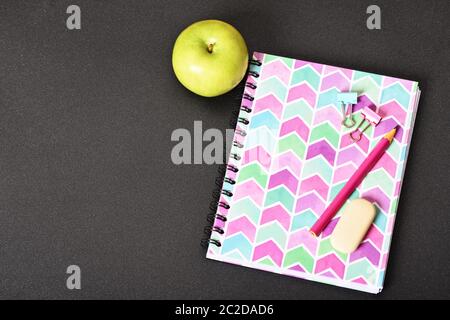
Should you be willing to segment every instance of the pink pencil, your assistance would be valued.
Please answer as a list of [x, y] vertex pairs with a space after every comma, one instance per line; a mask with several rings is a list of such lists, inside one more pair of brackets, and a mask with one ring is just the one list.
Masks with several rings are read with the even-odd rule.
[[394, 128], [385, 135], [378, 143], [373, 150], [363, 162], [359, 168], [355, 172], [324, 212], [311, 228], [310, 231], [315, 237], [321, 234], [321, 233], [337, 213], [342, 206], [362, 181], [375, 165], [389, 146], [395, 136], [396, 128]]

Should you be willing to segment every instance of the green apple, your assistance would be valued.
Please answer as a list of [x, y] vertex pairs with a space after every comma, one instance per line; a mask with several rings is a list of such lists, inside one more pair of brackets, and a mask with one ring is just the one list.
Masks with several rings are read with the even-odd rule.
[[244, 77], [248, 64], [248, 52], [246, 44], [240, 33], [231, 25], [222, 21], [216, 20], [205, 20], [194, 23], [181, 32], [176, 41], [173, 50], [172, 63], [175, 74], [178, 79], [186, 88], [199, 95], [207, 97], [217, 96], [226, 93], [235, 87]]

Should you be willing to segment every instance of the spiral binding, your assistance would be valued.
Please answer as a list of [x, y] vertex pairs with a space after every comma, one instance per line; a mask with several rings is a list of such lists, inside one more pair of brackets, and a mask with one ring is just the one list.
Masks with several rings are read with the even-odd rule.
[[[221, 247], [221, 243], [219, 240], [211, 238], [212, 234], [215, 233], [222, 235], [225, 231], [221, 227], [214, 225], [215, 220], [219, 220], [226, 223], [227, 217], [217, 212], [218, 207], [222, 207], [226, 210], [230, 210], [230, 204], [220, 200], [221, 195], [231, 198], [234, 194], [229, 190], [225, 189], [225, 185], [233, 185], [237, 182], [231, 178], [226, 176], [228, 172], [238, 173], [239, 169], [231, 164], [224, 164], [219, 167], [218, 172], [219, 176], [216, 177], [215, 182], [216, 186], [212, 193], [213, 200], [211, 202], [209, 207], [210, 211], [207, 216], [207, 220], [210, 225], [205, 227], [204, 230], [205, 237], [201, 241], [202, 246], [206, 248], [210, 244]], [[245, 130], [236, 127], [238, 122], [246, 126], [249, 124], [249, 119], [245, 117], [239, 116], [240, 111], [250, 114], [253, 110], [246, 105], [241, 105], [238, 111], [233, 111], [233, 117], [230, 121], [230, 126], [235, 128], [235, 133], [243, 137], [247, 134]], [[247, 80], [243, 88], [249, 88], [253, 90], [257, 88], [256, 83]], [[245, 91], [241, 98], [252, 102], [255, 98]], [[263, 62], [253, 59], [248, 62], [252, 65], [261, 66]], [[242, 158], [238, 153], [230, 153], [230, 157], [238, 161]], [[258, 78], [259, 74], [254, 71], [248, 71], [248, 75], [254, 78]], [[233, 141], [233, 146], [240, 149], [244, 147], [239, 141]]]

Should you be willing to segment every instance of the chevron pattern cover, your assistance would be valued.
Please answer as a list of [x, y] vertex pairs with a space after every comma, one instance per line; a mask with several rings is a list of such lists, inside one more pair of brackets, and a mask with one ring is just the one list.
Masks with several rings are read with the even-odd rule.
[[[219, 213], [227, 217], [226, 223], [216, 219], [215, 225], [224, 228], [224, 234], [213, 233], [212, 238], [219, 240], [223, 246], [208, 245], [207, 258], [378, 294], [382, 290], [400, 191], [420, 93], [417, 82], [305, 61], [255, 52], [254, 57], [262, 62], [261, 66], [252, 65], [250, 70], [257, 72], [260, 77], [248, 76], [248, 81], [257, 85], [256, 89], [246, 88], [246, 92], [255, 97], [253, 101], [242, 99], [242, 104], [252, 109], [251, 114], [241, 111], [239, 116], [250, 119], [248, 126], [238, 123], [238, 127], [248, 133], [245, 137], [235, 134], [234, 139], [240, 141], [244, 148], [233, 146], [231, 152], [241, 155], [241, 160], [229, 159], [229, 163], [240, 169], [237, 173], [227, 172], [227, 176], [237, 181], [234, 185], [224, 183], [223, 188], [234, 193], [231, 197], [222, 195], [220, 200], [230, 205], [230, 209], [218, 208]], [[339, 218], [340, 212], [318, 238], [311, 237], [308, 230], [383, 135], [397, 125], [397, 134], [389, 149], [352, 195], [351, 199], [362, 197], [374, 203], [377, 209], [377, 216], [365, 239], [356, 251], [350, 254], [343, 254], [334, 250], [330, 243], [330, 235]], [[341, 106], [336, 104], [336, 92], [358, 91], [358, 101], [353, 110], [357, 123], [361, 119], [360, 112], [363, 107], [373, 105], [384, 120], [376, 127], [370, 127], [358, 143], [349, 140], [348, 129], [341, 125]]]

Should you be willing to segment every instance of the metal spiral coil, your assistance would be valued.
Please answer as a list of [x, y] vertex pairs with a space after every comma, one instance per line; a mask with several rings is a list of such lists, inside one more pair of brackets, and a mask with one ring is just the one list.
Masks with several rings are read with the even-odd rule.
[[[212, 191], [213, 199], [209, 205], [210, 212], [207, 216], [207, 220], [211, 225], [204, 228], [205, 237], [201, 241], [202, 246], [207, 248], [210, 243], [218, 247], [222, 247], [222, 243], [218, 240], [211, 237], [215, 233], [221, 235], [225, 232], [223, 228], [214, 224], [216, 220], [222, 221], [224, 224], [227, 220], [226, 216], [217, 212], [218, 208], [221, 207], [225, 210], [230, 210], [230, 205], [226, 202], [220, 200], [221, 195], [231, 198], [234, 194], [229, 190], [225, 189], [225, 185], [233, 185], [237, 182], [232, 178], [226, 176], [227, 172], [237, 173], [239, 169], [233, 165], [227, 164], [219, 166], [218, 173], [220, 176], [216, 177], [215, 182], [216, 188]], [[236, 127], [239, 122], [246, 127], [249, 123], [249, 119], [245, 117], [239, 116], [239, 110], [249, 114], [253, 111], [249, 106], [241, 105], [238, 111], [234, 111], [232, 120], [230, 120], [230, 126], [236, 129], [234, 133], [244, 137], [248, 134], [244, 129]], [[245, 84], [244, 89], [248, 88], [254, 90], [258, 87], [257, 86], [254, 80], [260, 76], [258, 72], [252, 71], [248, 71], [248, 76], [255, 78], [255, 79], [249, 79]], [[253, 102], [255, 97], [245, 91], [241, 98], [241, 99]], [[230, 153], [230, 157], [238, 162], [241, 158], [241, 155], [234, 153]], [[249, 65], [261, 66], [262, 62], [258, 60], [250, 60]], [[244, 147], [242, 143], [235, 140], [233, 142], [233, 146], [240, 149]]]

